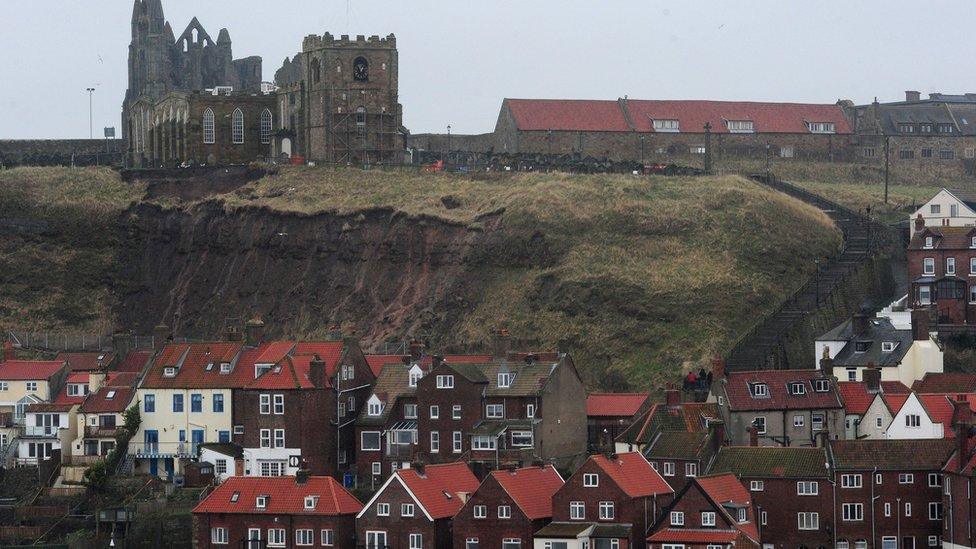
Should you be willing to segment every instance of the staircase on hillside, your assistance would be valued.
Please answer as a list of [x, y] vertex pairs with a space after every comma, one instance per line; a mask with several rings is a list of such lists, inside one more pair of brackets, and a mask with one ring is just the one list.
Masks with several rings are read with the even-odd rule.
[[844, 247], [838, 255], [818, 267], [819, 273], [809, 280], [773, 312], [762, 319], [736, 343], [725, 358], [727, 371], [735, 371], [781, 368], [789, 368], [783, 341], [806, 316], [814, 312], [864, 264], [891, 242], [894, 237], [887, 227], [860, 214], [815, 194], [788, 183], [762, 177], [753, 177], [759, 182], [820, 209], [832, 219], [843, 233]]

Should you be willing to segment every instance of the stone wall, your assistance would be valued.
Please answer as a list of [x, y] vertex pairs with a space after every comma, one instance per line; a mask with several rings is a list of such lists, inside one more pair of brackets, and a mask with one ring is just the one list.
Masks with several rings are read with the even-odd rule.
[[0, 140], [0, 166], [8, 167], [19, 166], [41, 166], [78, 165], [116, 165], [122, 162], [126, 144], [120, 139], [64, 139], [62, 140]]

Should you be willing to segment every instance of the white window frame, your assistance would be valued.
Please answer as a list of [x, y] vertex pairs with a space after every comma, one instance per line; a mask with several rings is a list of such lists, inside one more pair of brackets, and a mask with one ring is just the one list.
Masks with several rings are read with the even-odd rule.
[[[382, 446], [382, 442], [381, 441], [382, 437], [381, 432], [377, 431], [361, 431], [361, 444], [360, 446], [362, 451], [380, 451]], [[376, 443], [375, 447], [366, 447], [365, 442], [365, 435], [376, 435]]]
[[476, 519], [485, 519], [487, 516], [487, 505], [475, 505], [473, 511], [473, 517]]
[[285, 411], [284, 394], [273, 394], [273, 415], [284, 415]]
[[675, 466], [674, 462], [663, 462], [664, 466], [664, 476], [675, 476]]
[[285, 429], [274, 429], [273, 438], [274, 448], [285, 448]]
[[713, 511], [701, 511], [701, 524], [703, 527], [710, 526], [716, 526], [716, 513]]
[[685, 477], [696, 477], [698, 473], [698, 463], [694, 462], [689, 462], [685, 464]]
[[300, 528], [295, 530], [295, 546], [310, 546], [314, 545], [315, 539], [314, 530], [309, 528]]
[[232, 120], [232, 144], [244, 144], [245, 140], [245, 128], [243, 111], [238, 107], [233, 111]]
[[402, 503], [401, 506], [400, 517], [415, 517], [415, 507], [413, 503]]
[[863, 521], [863, 503], [842, 503], [842, 520], [845, 522], [858, 522]]
[[819, 530], [819, 513], [815, 512], [797, 512], [797, 518], [798, 530]]
[[259, 394], [259, 411], [261, 415], [271, 415], [271, 394]]
[[409, 533], [409, 549], [422, 549], [423, 545], [422, 534], [418, 533]]
[[914, 484], [914, 474], [910, 473], [899, 473], [898, 480], [898, 484]]
[[431, 453], [439, 453], [439, 431], [431, 431], [430, 436], [430, 449]]
[[684, 526], [685, 523], [684, 518], [684, 513], [680, 511], [671, 511], [670, 516], [670, 526]]
[[272, 448], [271, 429], [259, 429], [259, 448]]
[[203, 114], [203, 140], [204, 144], [214, 144], [216, 139], [215, 128], [215, 116], [213, 110], [208, 107]]
[[455, 385], [454, 384], [454, 375], [436, 375], [436, 389], [453, 389]]
[[439, 419], [439, 405], [430, 405], [429, 410], [429, 419]]
[[570, 512], [569, 514], [570, 520], [585, 520], [585, 502], [581, 501], [570, 501]]
[[285, 547], [287, 542], [286, 532], [284, 528], [269, 528], [267, 536], [267, 547]]
[[583, 486], [591, 488], [599, 486], [599, 475], [594, 473], [583, 473]]
[[755, 492], [760, 492], [764, 491], [764, 480], [750, 480], [750, 491]]
[[269, 109], [265, 109], [260, 116], [260, 138], [262, 144], [271, 144], [271, 136], [273, 129], [273, 115]]
[[461, 453], [463, 450], [463, 431], [452, 431], [452, 449], [453, 453]]
[[935, 275], [935, 262], [934, 258], [923, 258], [923, 275]]
[[486, 404], [486, 419], [504, 419], [504, 404]]
[[599, 516], [598, 514], [600, 520], [615, 520], [615, 506], [613, 501], [600, 501], [599, 504]]
[[458, 420], [462, 419], [462, 406], [458, 404], [454, 404], [456, 405], [452, 405], [452, 420]]
[[928, 487], [942, 487], [942, 475], [938, 473], [929, 473], [927, 479], [928, 477]]
[[805, 417], [802, 415], [794, 415], [793, 418], [793, 427], [796, 428], [800, 428], [804, 427], [805, 421]]
[[758, 382], [752, 384], [752, 396], [755, 398], [764, 398], [769, 397], [769, 392], [767, 383]]
[[955, 257], [947, 257], [946, 260], [946, 275], [954, 275], [956, 271], [955, 266]]
[[376, 508], [376, 516], [390, 516], [390, 503], [377, 503]]
[[841, 474], [841, 488], [858, 489], [863, 487], [863, 479], [861, 474]]
[[320, 542], [322, 546], [334, 546], [334, 530], [330, 529], [321, 529], [320, 534]]
[[507, 505], [501, 505], [497, 507], [497, 517], [500, 519], [511, 519], [511, 506]]
[[214, 544], [224, 545], [228, 544], [228, 527], [212, 527], [211, 530], [211, 542]]
[[816, 481], [797, 481], [797, 496], [814, 496], [819, 495], [819, 483]]

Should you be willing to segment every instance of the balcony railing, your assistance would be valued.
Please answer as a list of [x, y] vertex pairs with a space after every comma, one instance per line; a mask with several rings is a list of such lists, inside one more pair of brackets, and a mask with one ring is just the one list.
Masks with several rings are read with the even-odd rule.
[[91, 455], [67, 455], [62, 458], [63, 465], [72, 466], [81, 466], [88, 467], [96, 463], [105, 459], [105, 456]]
[[408, 445], [386, 445], [385, 457], [398, 458], [412, 458], [415, 454], [418, 446], [413, 444]]
[[129, 453], [139, 457], [190, 457], [195, 456], [196, 445], [186, 442], [173, 443], [167, 442], [148, 443], [142, 442], [130, 442], [129, 447]]
[[117, 433], [117, 426], [85, 426], [85, 436], [95, 438], [114, 438]]
[[58, 432], [62, 428], [58, 426], [37, 426], [27, 425], [21, 427], [21, 437], [56, 437]]

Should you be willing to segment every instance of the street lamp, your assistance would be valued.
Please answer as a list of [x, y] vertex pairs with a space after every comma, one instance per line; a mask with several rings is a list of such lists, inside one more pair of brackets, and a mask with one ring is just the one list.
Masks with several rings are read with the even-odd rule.
[[89, 138], [92, 139], [93, 137], [93, 129], [92, 98], [95, 88], [90, 87], [85, 89], [89, 94], [89, 126], [90, 134]]
[[641, 134], [640, 139], [640, 154], [641, 172], [644, 173], [644, 168], [645, 160], [644, 162], [645, 146], [645, 136]]
[[815, 285], [816, 287], [816, 305], [819, 306], [820, 302], [819, 280], [820, 274], [820, 258], [815, 259], [816, 271]]

